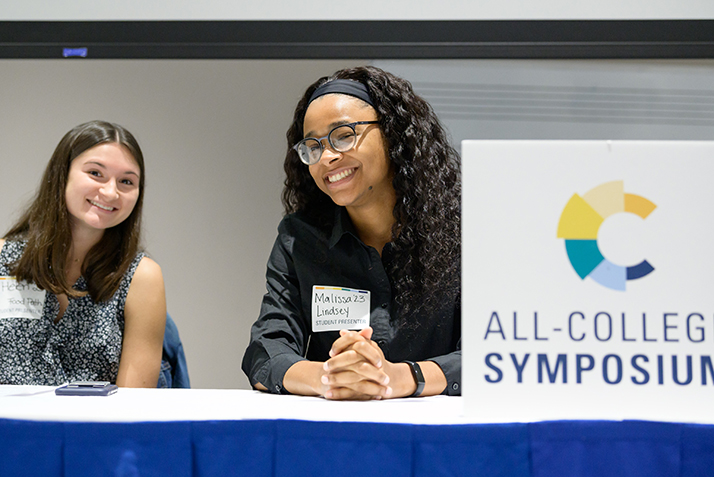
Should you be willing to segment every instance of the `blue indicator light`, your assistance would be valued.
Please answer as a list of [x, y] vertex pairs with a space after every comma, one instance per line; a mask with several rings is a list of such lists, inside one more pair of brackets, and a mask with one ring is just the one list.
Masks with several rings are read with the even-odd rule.
[[63, 48], [63, 57], [67, 58], [72, 57], [83, 57], [81, 58], [87, 57], [88, 48], [84, 47], [82, 48]]

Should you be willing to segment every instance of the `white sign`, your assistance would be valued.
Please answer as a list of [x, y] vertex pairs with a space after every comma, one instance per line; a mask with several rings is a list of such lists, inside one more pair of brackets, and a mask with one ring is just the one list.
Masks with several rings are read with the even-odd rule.
[[714, 423], [714, 256], [712, 211], [714, 207], [714, 142], [558, 141], [463, 141], [463, 392], [467, 414], [493, 422], [562, 419], [630, 419]]
[[337, 331], [344, 329], [357, 330], [364, 329], [370, 325], [370, 291], [340, 287], [328, 286], [313, 286], [312, 295], [312, 332]]
[[40, 289], [35, 285], [31, 283], [19, 282], [13, 277], [4, 276], [0, 278], [0, 319], [13, 318], [19, 318], [38, 319], [42, 317], [45, 300], [46, 291]]

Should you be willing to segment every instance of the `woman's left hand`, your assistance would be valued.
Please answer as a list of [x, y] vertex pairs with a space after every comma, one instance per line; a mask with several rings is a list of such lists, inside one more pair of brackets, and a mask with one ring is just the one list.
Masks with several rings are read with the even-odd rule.
[[381, 350], [371, 339], [372, 329], [367, 328], [358, 332], [345, 330], [340, 331], [340, 337], [334, 342], [330, 352], [330, 358], [322, 365], [325, 372], [321, 379], [324, 389], [324, 396], [329, 399], [377, 399], [388, 398], [392, 396], [392, 389], [389, 385], [390, 377], [385, 371], [386, 361]]
[[323, 364], [326, 373], [323, 377], [323, 383], [326, 387], [325, 397], [329, 399], [378, 399], [408, 396], [413, 393], [416, 386], [408, 366], [403, 363], [392, 363], [386, 360], [382, 351], [377, 344], [371, 340], [372, 329], [368, 327], [358, 332], [342, 330], [338, 339], [334, 342], [330, 352], [331, 358]]

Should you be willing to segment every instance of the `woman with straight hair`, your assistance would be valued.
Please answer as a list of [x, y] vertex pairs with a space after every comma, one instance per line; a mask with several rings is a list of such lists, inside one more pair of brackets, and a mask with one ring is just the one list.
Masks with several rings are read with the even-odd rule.
[[156, 387], [160, 369], [166, 312], [164, 283], [160, 267], [140, 250], [140, 230], [145, 178], [144, 160], [140, 147], [132, 134], [121, 126], [103, 121], [91, 121], [75, 127], [62, 138], [51, 157], [34, 200], [0, 242], [0, 304], [13, 303], [0, 311], [0, 384], [58, 385], [75, 381], [108, 381], [124, 387]]
[[460, 395], [461, 356], [460, 341], [460, 160], [431, 106], [416, 94], [408, 82], [373, 66], [341, 70], [310, 85], [298, 103], [287, 135], [286, 180], [282, 198], [285, 212], [267, 268], [267, 291], [241, 365], [254, 388], [271, 392], [323, 396], [329, 399], [376, 399], [439, 394]]

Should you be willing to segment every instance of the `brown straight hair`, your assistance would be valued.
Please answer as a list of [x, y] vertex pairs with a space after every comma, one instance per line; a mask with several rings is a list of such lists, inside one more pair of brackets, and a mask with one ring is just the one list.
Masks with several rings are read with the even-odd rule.
[[88, 294], [97, 302], [106, 301], [116, 292], [124, 275], [134, 259], [139, 249], [145, 172], [143, 155], [137, 141], [131, 133], [119, 125], [102, 121], [90, 121], [76, 127], [67, 133], [58, 144], [48, 164], [34, 200], [18, 221], [4, 236], [9, 240], [23, 240], [27, 242], [22, 257], [10, 267], [17, 280], [33, 282], [42, 289], [55, 294], [65, 294], [70, 297], [84, 296], [84, 292], [75, 290], [66, 277], [67, 261], [72, 242], [70, 219], [66, 203], [66, 188], [71, 162], [82, 153], [100, 144], [115, 143], [125, 147], [132, 155], [140, 169], [138, 199], [129, 217], [120, 224], [105, 230], [101, 240], [90, 249], [82, 265], [81, 272], [88, 285]]

